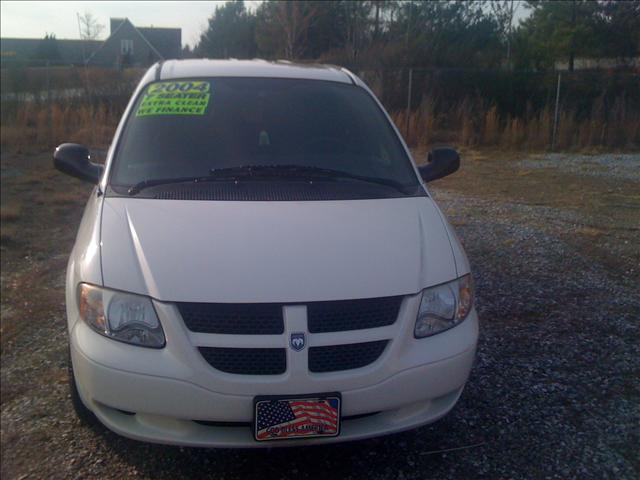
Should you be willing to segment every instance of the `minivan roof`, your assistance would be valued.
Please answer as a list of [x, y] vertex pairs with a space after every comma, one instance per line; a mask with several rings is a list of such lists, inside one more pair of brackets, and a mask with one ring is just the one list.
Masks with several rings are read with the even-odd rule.
[[356, 83], [351, 74], [345, 69], [336, 66], [316, 64], [297, 64], [286, 61], [246, 60], [234, 60], [187, 59], [183, 60], [169, 60], [158, 64], [156, 76], [159, 72], [159, 80], [168, 80], [178, 78], [209, 77], [255, 77], [303, 79], [333, 81], [343, 83]]

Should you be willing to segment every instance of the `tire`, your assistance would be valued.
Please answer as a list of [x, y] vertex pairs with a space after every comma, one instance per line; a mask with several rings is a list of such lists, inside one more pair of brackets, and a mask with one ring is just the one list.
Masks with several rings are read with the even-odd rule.
[[68, 379], [71, 402], [74, 410], [81, 423], [92, 428], [97, 428], [100, 424], [97, 418], [84, 404], [79, 393], [76, 382], [71, 358], [70, 349], [68, 350]]

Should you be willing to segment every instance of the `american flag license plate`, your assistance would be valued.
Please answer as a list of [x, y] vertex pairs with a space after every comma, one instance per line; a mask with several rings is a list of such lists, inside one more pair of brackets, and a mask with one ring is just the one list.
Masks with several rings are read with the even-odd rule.
[[283, 440], [301, 438], [332, 437], [339, 435], [340, 427], [341, 397], [339, 393], [329, 393], [327, 394], [318, 394], [295, 397], [279, 396], [263, 396], [255, 398], [254, 434], [256, 441]]

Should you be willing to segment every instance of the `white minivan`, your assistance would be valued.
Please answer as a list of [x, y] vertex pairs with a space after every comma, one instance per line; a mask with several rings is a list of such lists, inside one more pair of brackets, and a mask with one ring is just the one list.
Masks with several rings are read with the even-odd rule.
[[474, 360], [479, 327], [469, 263], [455, 234], [424, 184], [458, 170], [459, 156], [453, 149], [433, 149], [425, 166], [417, 168], [405, 143], [375, 96], [359, 78], [343, 68], [282, 62], [185, 60], [160, 62], [149, 69], [137, 87], [117, 129], [104, 166], [91, 162], [88, 148], [67, 142], [56, 149], [53, 163], [59, 170], [94, 184], [68, 264], [66, 290], [72, 400], [80, 417], [100, 422], [119, 434], [143, 441], [206, 447], [286, 446], [354, 440], [406, 430], [434, 421], [450, 411], [460, 396]]

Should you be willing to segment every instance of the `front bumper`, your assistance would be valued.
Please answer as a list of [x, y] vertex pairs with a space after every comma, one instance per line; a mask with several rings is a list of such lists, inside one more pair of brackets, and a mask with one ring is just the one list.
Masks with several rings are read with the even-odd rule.
[[[461, 393], [473, 363], [478, 333], [478, 321], [475, 311], [459, 326], [435, 336], [419, 340], [413, 338], [413, 326], [420, 296], [409, 296], [403, 301], [398, 320], [394, 325], [367, 330], [308, 335], [309, 346], [354, 343], [386, 338], [391, 340], [380, 358], [366, 367], [331, 373], [310, 373], [307, 368], [307, 349], [300, 352], [287, 351], [287, 372], [280, 375], [235, 375], [218, 371], [205, 362], [195, 346], [238, 346], [250, 343], [254, 346], [287, 346], [289, 333], [306, 330], [305, 306], [285, 307], [285, 333], [281, 335], [249, 336], [197, 334], [187, 331], [174, 305], [154, 302], [167, 338], [167, 346], [160, 350], [146, 349], [125, 344], [100, 336], [81, 321], [73, 321], [70, 334], [72, 359], [79, 393], [84, 402], [109, 429], [128, 437], [149, 442], [210, 447], [270, 447], [354, 440], [406, 430], [434, 421], [446, 414], [455, 404]], [[254, 397], [258, 395], [299, 395], [330, 391], [341, 391], [343, 420], [340, 437], [271, 442], [255, 442], [251, 426]]]

